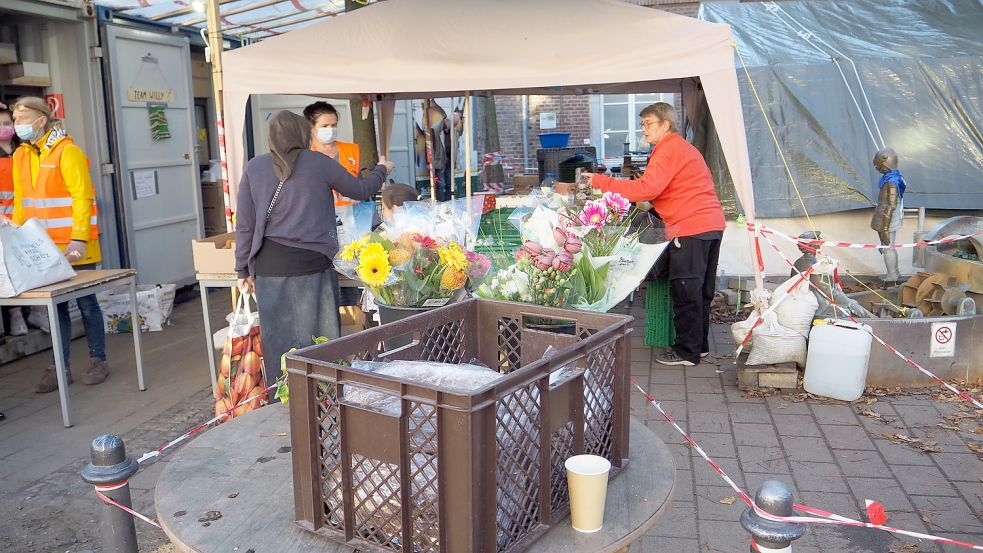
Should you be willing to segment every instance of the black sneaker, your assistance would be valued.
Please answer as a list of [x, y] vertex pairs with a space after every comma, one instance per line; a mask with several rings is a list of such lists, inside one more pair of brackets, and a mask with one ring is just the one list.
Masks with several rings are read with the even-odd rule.
[[656, 357], [655, 361], [663, 365], [672, 366], [694, 366], [694, 363], [683, 359], [677, 356], [674, 351], [671, 350]]

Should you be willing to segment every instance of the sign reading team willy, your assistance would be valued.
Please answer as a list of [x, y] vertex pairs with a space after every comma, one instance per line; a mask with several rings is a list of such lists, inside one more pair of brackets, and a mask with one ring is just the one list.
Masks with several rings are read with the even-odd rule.
[[147, 102], [168, 104], [173, 102], [175, 98], [174, 90], [170, 89], [140, 89], [131, 87], [127, 89], [127, 99], [132, 102]]

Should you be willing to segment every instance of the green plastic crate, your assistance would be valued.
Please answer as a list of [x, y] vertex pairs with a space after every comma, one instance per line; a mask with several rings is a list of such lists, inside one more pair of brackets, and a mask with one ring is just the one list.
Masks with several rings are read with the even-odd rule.
[[663, 278], [656, 281], [647, 281], [646, 286], [646, 295], [645, 299], [646, 311], [645, 344], [651, 347], [668, 348], [674, 344], [676, 336], [673, 320], [673, 313], [669, 282], [668, 278]]

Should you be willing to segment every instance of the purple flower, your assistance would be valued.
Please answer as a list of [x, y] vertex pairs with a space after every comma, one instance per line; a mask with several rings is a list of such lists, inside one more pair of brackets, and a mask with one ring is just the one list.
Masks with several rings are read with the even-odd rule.
[[535, 266], [539, 269], [545, 271], [551, 267], [556, 256], [556, 252], [548, 249], [543, 251], [543, 253], [538, 256], [534, 258]]
[[469, 278], [473, 280], [478, 280], [484, 277], [488, 272], [490, 270], [491, 264], [490, 260], [483, 254], [472, 252], [468, 252], [467, 256], [469, 261], [471, 262], [468, 273]]
[[553, 228], [553, 236], [558, 246], [563, 246], [568, 239], [569, 233], [565, 230], [557, 226]]
[[587, 202], [579, 216], [580, 222], [584, 226], [599, 230], [604, 227], [607, 222], [608, 214], [608, 209], [604, 202], [600, 200], [596, 200]]
[[543, 251], [543, 246], [540, 244], [531, 240], [526, 240], [524, 244], [524, 249], [530, 254], [535, 256], [541, 254]]
[[606, 192], [602, 195], [602, 199], [610, 211], [618, 214], [618, 218], [619, 220], [628, 214], [631, 205], [629, 200], [625, 198], [619, 193]]
[[580, 252], [583, 247], [582, 240], [578, 237], [572, 234], [570, 234], [567, 239], [563, 246], [565, 251], [571, 254], [575, 254]]
[[552, 267], [562, 273], [568, 272], [571, 268], [573, 261], [572, 254], [565, 252], [561, 252], [555, 256], [552, 262]]

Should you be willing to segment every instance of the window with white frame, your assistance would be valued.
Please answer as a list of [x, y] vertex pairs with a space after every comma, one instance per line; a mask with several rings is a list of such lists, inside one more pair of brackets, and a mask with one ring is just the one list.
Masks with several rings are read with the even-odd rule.
[[624, 143], [628, 141], [630, 150], [634, 152], [648, 152], [651, 148], [643, 139], [638, 113], [646, 106], [656, 102], [674, 103], [673, 94], [650, 93], [648, 94], [609, 94], [600, 96], [599, 124], [595, 128], [602, 129], [599, 145], [599, 157], [603, 159], [613, 159], [622, 157], [624, 152]]

